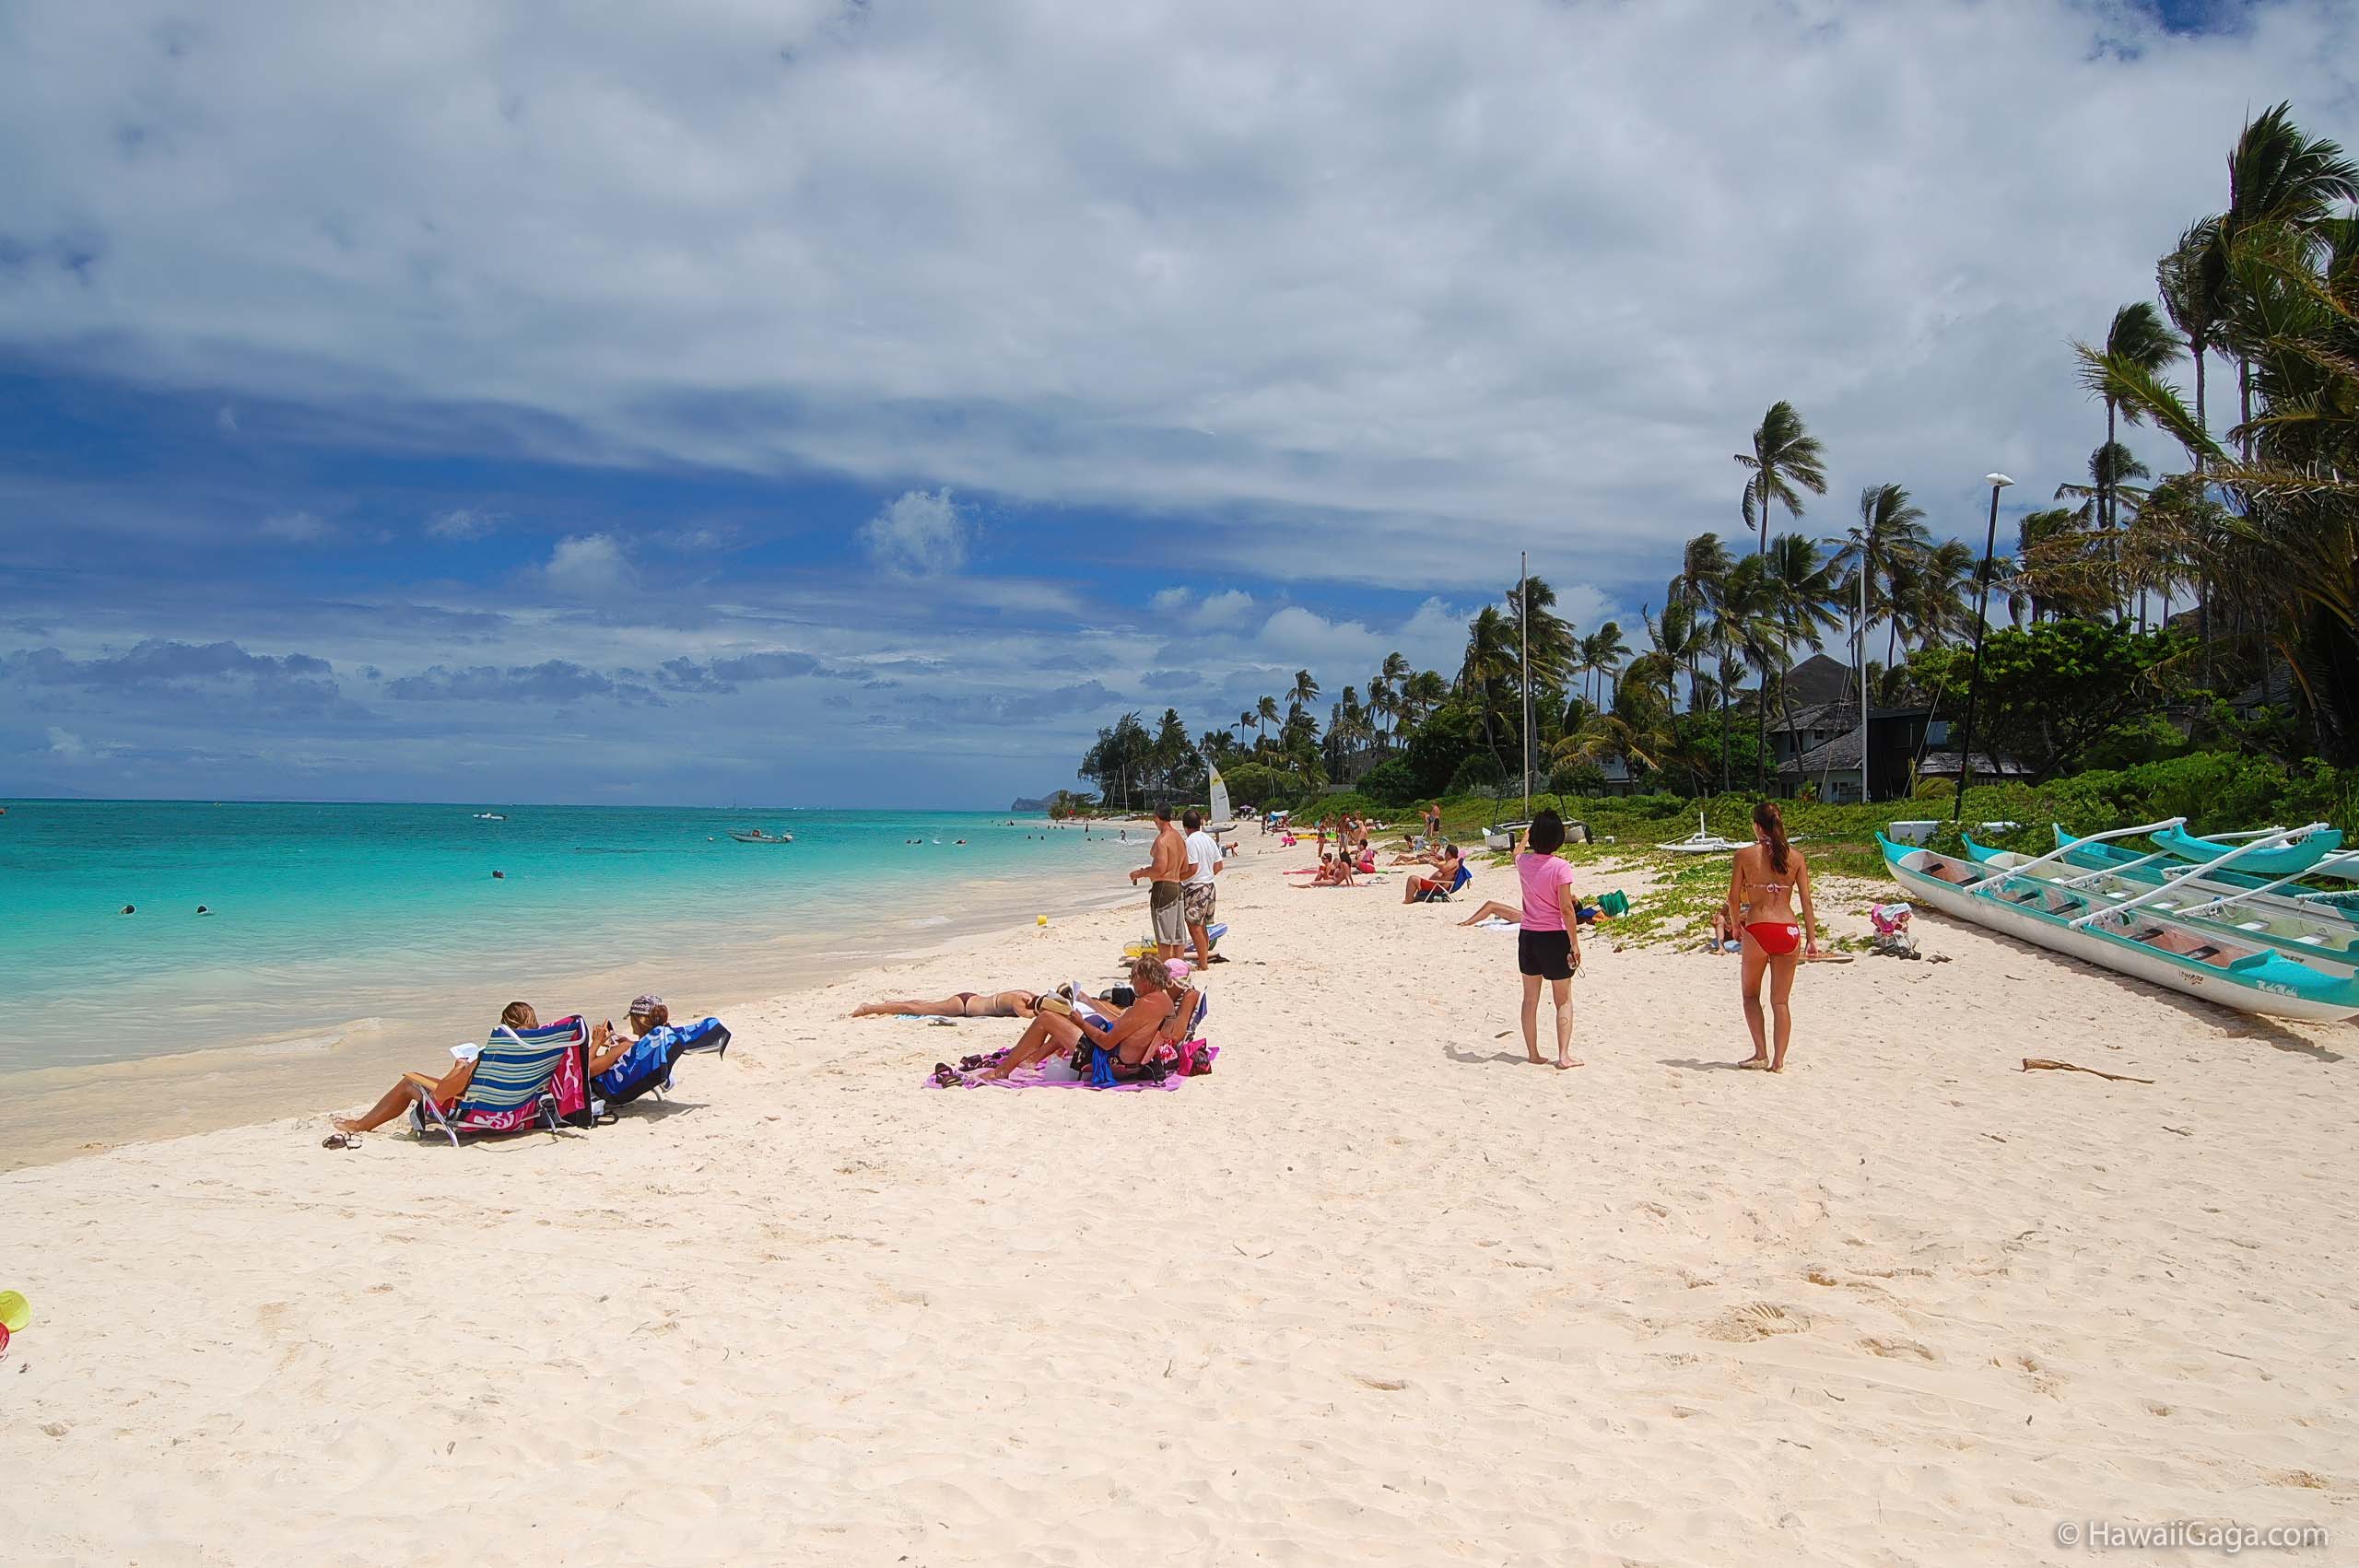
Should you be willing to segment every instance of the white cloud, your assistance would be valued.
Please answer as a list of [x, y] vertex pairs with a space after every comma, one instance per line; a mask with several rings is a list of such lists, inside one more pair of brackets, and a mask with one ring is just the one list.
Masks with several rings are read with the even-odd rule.
[[322, 542], [333, 536], [334, 529], [315, 514], [302, 509], [267, 516], [258, 524], [258, 531], [264, 537], [290, 544], [313, 544]]
[[426, 532], [434, 537], [454, 540], [473, 540], [481, 538], [495, 531], [506, 518], [501, 514], [473, 507], [459, 507], [446, 509], [431, 517], [426, 524]]
[[[0, 344], [157, 381], [377, 410], [463, 440], [485, 435], [604, 462], [698, 462], [1184, 516], [1192, 562], [1447, 592], [1496, 589], [1519, 544], [1624, 595], [1662, 580], [1678, 537], [1737, 524], [1735, 451], [1770, 400], [1791, 397], [1829, 447], [1834, 490], [1802, 526], [1827, 532], [1862, 484], [1906, 482], [1947, 532], [1972, 529], [1978, 474], [2002, 465], [2034, 496], [2082, 467], [2103, 426], [2074, 383], [2066, 343], [2150, 290], [2155, 253], [2225, 195], [2222, 156], [2248, 111], [2290, 96], [2305, 126], [2350, 140], [2359, 31], [2349, 0], [2258, 0], [2220, 34], [2176, 36], [2129, 0], [1671, 0], [1641, 6], [1502, 1], [1474, 24], [1446, 0], [1153, 6], [1101, 27], [1043, 5], [875, 6], [847, 28], [836, 5], [616, 7], [578, 20], [552, 48], [511, 10], [418, 6], [395, 50], [343, 7], [217, 6], [189, 29], [168, 0], [20, 8], [0, 63], [0, 143], [44, 154], [0, 160], [0, 205], [27, 260], [0, 296]], [[2127, 436], [2153, 462], [2170, 449], [2144, 429]]]
[[909, 490], [897, 497], [860, 529], [860, 535], [875, 561], [888, 569], [911, 575], [939, 575], [957, 571], [966, 562], [972, 522], [945, 488], [936, 492]]
[[47, 729], [47, 736], [50, 743], [49, 751], [53, 755], [63, 758], [78, 758], [87, 755], [88, 749], [81, 737], [65, 729], [52, 726]]
[[1233, 589], [1208, 595], [1197, 608], [1192, 618], [1199, 626], [1214, 628], [1234, 626], [1249, 617], [1254, 610], [1256, 602], [1252, 594]]
[[1161, 613], [1173, 614], [1183, 610], [1193, 601], [1192, 590], [1183, 586], [1176, 586], [1159, 591], [1151, 597], [1150, 603], [1155, 610]]
[[238, 434], [241, 428], [234, 408], [227, 404], [217, 407], [215, 417], [217, 427], [225, 434]]
[[581, 596], [593, 597], [607, 594], [619, 586], [628, 563], [620, 545], [610, 536], [604, 533], [564, 537], [555, 545], [544, 572], [551, 586]]

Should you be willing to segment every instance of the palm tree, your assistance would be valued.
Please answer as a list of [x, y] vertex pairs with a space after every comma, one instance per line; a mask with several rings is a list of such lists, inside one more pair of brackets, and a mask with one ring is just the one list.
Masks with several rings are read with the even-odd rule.
[[[2230, 195], [2228, 209], [2216, 220], [2227, 254], [2230, 295], [2248, 292], [2253, 277], [2245, 274], [2243, 251], [2275, 252], [2284, 260], [2311, 260], [2336, 204], [2359, 200], [2359, 170], [2332, 140], [2306, 137], [2292, 121], [2290, 101], [2282, 101], [2246, 125], [2229, 158]], [[2237, 361], [2244, 461], [2253, 457], [2253, 367], [2259, 340], [2243, 331], [2237, 319], [2247, 311], [2234, 310], [2224, 340]], [[2262, 275], [2279, 271], [2274, 265], [2262, 267]]]
[[1561, 689], [1567, 680], [1576, 650], [1574, 628], [1552, 612], [1557, 594], [1544, 580], [1533, 575], [1510, 587], [1506, 595], [1509, 621], [1533, 689]]
[[1758, 554], [1737, 562], [1728, 579], [1718, 624], [1722, 662], [1723, 703], [1732, 673], [1739, 677], [1748, 667], [1759, 676], [1755, 702], [1760, 755], [1756, 759], [1756, 786], [1766, 787], [1766, 712], [1773, 676], [1784, 666], [1787, 656], [1785, 627], [1779, 614], [1766, 555]]
[[1519, 662], [1513, 627], [1496, 605], [1485, 605], [1470, 622], [1468, 641], [1461, 663], [1460, 682], [1461, 691], [1479, 705], [1486, 743], [1504, 767], [1496, 731], [1496, 721], [1505, 708], [1502, 692], [1512, 687]]
[[[2185, 345], [2165, 322], [2154, 306], [2142, 301], [2121, 306], [2112, 318], [2103, 355], [2105, 359], [2136, 366], [2151, 375], [2159, 375], [2182, 354]], [[2107, 423], [2105, 451], [2118, 448], [2117, 414], [2134, 424], [2142, 421], [2138, 408], [2122, 409], [2103, 371], [2092, 369], [2084, 354], [2081, 379], [2084, 387], [2105, 404]], [[2098, 496], [2100, 526], [2110, 533], [2121, 526], [2111, 488], [2103, 488]], [[2075, 342], [2076, 353], [2088, 345]]]
[[1276, 699], [1270, 696], [1263, 696], [1259, 700], [1255, 713], [1255, 720], [1260, 731], [1259, 746], [1267, 746], [1267, 724], [1278, 720], [1280, 716]]
[[[1685, 605], [1696, 616], [1701, 635], [1689, 666], [1691, 714], [1702, 701], [1705, 678], [1700, 670], [1700, 655], [1713, 650], [1724, 671], [1728, 661], [1726, 648], [1718, 636], [1719, 615], [1731, 567], [1730, 554], [1717, 532], [1708, 532], [1689, 539], [1684, 547], [1681, 569], [1667, 587], [1667, 598]], [[1729, 787], [1729, 761], [1727, 746], [1728, 684], [1716, 679], [1712, 684], [1718, 697], [1720, 723], [1720, 774], [1723, 791]]]
[[1308, 670], [1298, 670], [1296, 673], [1294, 683], [1287, 694], [1291, 711], [1305, 711], [1320, 693], [1320, 685]]
[[[1847, 532], [1846, 542], [1834, 557], [1832, 565], [1850, 574], [1850, 586], [1844, 591], [1849, 603], [1857, 604], [1860, 573], [1866, 575], [1869, 595], [1867, 620], [1888, 620], [1887, 666], [1893, 661], [1896, 649], [1898, 622], [1892, 613], [1902, 580], [1931, 547], [1923, 510], [1913, 504], [1907, 490], [1895, 484], [1863, 487], [1859, 499], [1859, 522]], [[1867, 626], [1860, 626], [1860, 658], [1863, 660]]]
[[[1794, 729], [1788, 688], [1794, 649], [1813, 644], [1845, 622], [1839, 609], [1843, 595], [1839, 574], [1831, 560], [1822, 556], [1818, 543], [1797, 532], [1778, 535], [1764, 558], [1761, 590], [1763, 606], [1778, 629], [1776, 645], [1783, 661], [1778, 670], [1780, 704], [1790, 734]], [[1766, 701], [1763, 705], [1764, 766], [1766, 772]]]
[[1767, 549], [1770, 503], [1782, 503], [1791, 518], [1800, 518], [1803, 509], [1797, 486], [1821, 496], [1827, 490], [1821, 443], [1808, 432], [1801, 417], [1790, 403], [1780, 400], [1771, 405], [1753, 437], [1753, 452], [1735, 454], [1734, 460], [1750, 474], [1743, 495], [1743, 516], [1750, 530], [1757, 523], [1759, 534], [1756, 555]]
[[1414, 725], [1438, 708], [1448, 696], [1449, 685], [1438, 672], [1427, 670], [1414, 673], [1402, 685], [1402, 715]]
[[2020, 624], [2027, 615], [2032, 622], [2063, 615], [2088, 616], [2096, 613], [2103, 595], [2093, 580], [2088, 566], [2095, 556], [2084, 509], [2060, 507], [2026, 514], [2020, 521], [2013, 572], [2004, 579], [2011, 616]]
[[1240, 730], [1256, 727], [1259, 718], [1257, 711], [1252, 707], [1241, 711], [1237, 728]]
[[[2188, 227], [2176, 249], [2157, 263], [2158, 292], [2174, 324], [2185, 337], [2194, 373], [2195, 425], [2208, 436], [2206, 371], [2209, 354], [2224, 318], [2227, 268], [2225, 238], [2218, 219], [2205, 217]], [[2208, 673], [2210, 655], [2209, 594], [2200, 569], [2197, 589], [2198, 636]], [[2204, 454], [2201, 445], [2186, 446], [2200, 487], [2204, 471]]]
[[1620, 662], [1631, 653], [1617, 622], [1608, 620], [1594, 633], [1579, 640], [1579, 667], [1593, 678], [1592, 701], [1602, 707], [1607, 704], [1602, 680], [1617, 673]]

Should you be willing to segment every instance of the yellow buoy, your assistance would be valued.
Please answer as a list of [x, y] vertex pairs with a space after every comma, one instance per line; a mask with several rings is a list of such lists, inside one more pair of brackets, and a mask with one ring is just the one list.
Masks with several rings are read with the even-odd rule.
[[1044, 913], [1036, 917], [1036, 924], [1040, 927], [1045, 927], [1049, 925], [1049, 918]]

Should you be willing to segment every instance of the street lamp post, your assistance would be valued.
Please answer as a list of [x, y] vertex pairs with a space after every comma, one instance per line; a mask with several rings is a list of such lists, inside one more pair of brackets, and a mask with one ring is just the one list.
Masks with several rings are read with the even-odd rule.
[[1968, 705], [1960, 759], [1960, 774], [1954, 808], [1954, 822], [1962, 819], [1963, 802], [1971, 779], [1973, 749], [1978, 704], [1978, 684], [1986, 626], [1987, 601], [1995, 547], [1995, 532], [2001, 490], [2014, 482], [2008, 476], [1994, 472], [1986, 475], [1991, 493], [1986, 544], [1978, 578]]

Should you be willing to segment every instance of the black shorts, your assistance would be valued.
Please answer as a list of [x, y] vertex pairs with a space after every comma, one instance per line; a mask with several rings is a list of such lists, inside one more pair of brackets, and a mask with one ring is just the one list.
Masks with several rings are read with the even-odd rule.
[[1519, 937], [1519, 968], [1521, 975], [1554, 980], [1570, 980], [1574, 972], [1570, 933], [1562, 930], [1545, 931], [1527, 930], [1520, 930]]

